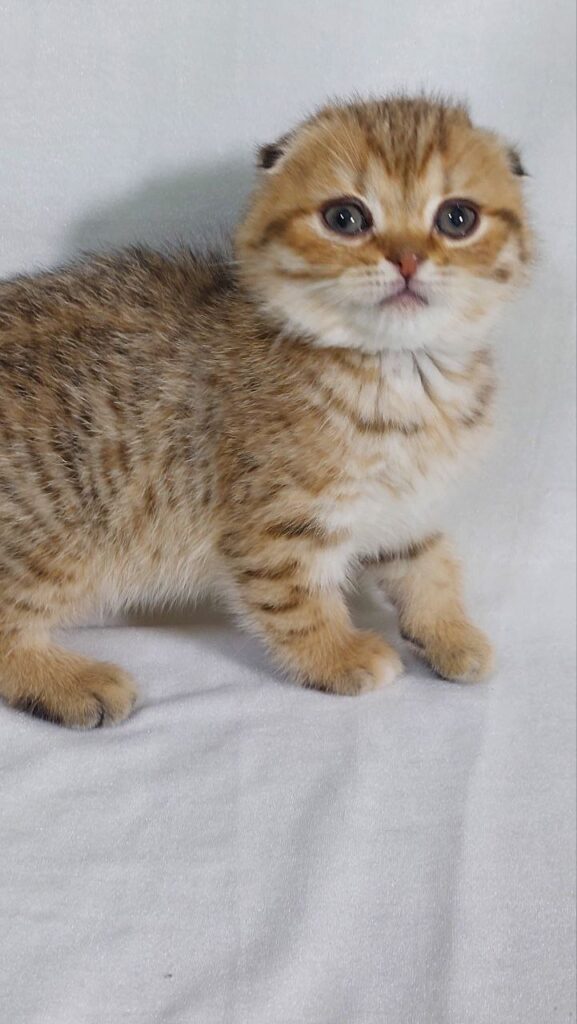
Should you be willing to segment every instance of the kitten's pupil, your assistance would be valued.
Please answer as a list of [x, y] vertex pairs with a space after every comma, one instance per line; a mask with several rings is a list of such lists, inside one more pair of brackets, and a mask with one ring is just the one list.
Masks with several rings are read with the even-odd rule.
[[459, 227], [465, 223], [465, 217], [463, 212], [460, 207], [454, 207], [449, 211], [448, 216], [451, 221], [455, 226]]

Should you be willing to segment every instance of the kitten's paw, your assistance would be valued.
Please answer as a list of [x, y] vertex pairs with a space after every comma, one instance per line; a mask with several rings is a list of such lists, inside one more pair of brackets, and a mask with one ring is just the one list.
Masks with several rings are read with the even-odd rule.
[[444, 623], [438, 627], [433, 637], [422, 640], [411, 638], [424, 658], [440, 676], [450, 681], [475, 682], [486, 679], [494, 669], [494, 656], [492, 647], [488, 639], [481, 630], [465, 620]]
[[95, 662], [89, 663], [73, 676], [51, 683], [47, 680], [40, 693], [21, 696], [14, 704], [19, 709], [39, 718], [65, 727], [88, 730], [121, 722], [130, 714], [136, 700], [136, 689], [130, 677], [120, 669], [111, 664]]
[[403, 670], [402, 662], [396, 651], [377, 635], [365, 631], [355, 634], [348, 646], [342, 651], [319, 680], [309, 680], [309, 685], [340, 695], [358, 695], [392, 682]]
[[126, 719], [130, 714], [134, 706], [137, 694], [135, 686], [130, 676], [115, 665], [107, 663], [95, 662], [81, 676], [79, 680], [82, 688], [89, 692], [91, 700], [96, 702], [99, 720], [95, 721], [91, 713], [91, 724], [83, 727], [90, 727], [116, 724]]

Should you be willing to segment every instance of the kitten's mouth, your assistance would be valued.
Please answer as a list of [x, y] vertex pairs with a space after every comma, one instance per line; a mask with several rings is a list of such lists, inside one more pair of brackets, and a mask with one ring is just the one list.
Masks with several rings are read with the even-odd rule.
[[379, 302], [380, 307], [394, 308], [411, 310], [428, 305], [428, 299], [423, 295], [414, 290], [407, 284], [393, 294], [386, 297]]

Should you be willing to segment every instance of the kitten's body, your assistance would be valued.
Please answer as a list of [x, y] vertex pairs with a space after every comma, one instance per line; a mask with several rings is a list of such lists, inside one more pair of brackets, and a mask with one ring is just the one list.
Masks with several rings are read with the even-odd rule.
[[[49, 645], [47, 629], [93, 608], [165, 601], [216, 591], [266, 641], [279, 662], [307, 684], [348, 694], [360, 691], [397, 674], [399, 658], [381, 638], [352, 629], [341, 592], [364, 564], [375, 564], [401, 614], [401, 627], [447, 677], [476, 678], [488, 669], [491, 653], [485, 640], [465, 619], [458, 591], [457, 569], [437, 531], [437, 510], [448, 483], [470, 459], [488, 430], [494, 382], [484, 320], [492, 318], [493, 306], [479, 298], [470, 318], [460, 318], [460, 344], [440, 330], [444, 309], [432, 310], [426, 344], [402, 309], [389, 317], [387, 337], [405, 338], [402, 344], [376, 342], [368, 310], [344, 317], [318, 303], [314, 287], [338, 276], [321, 252], [307, 269], [298, 237], [288, 243], [258, 197], [239, 235], [240, 272], [234, 274], [223, 260], [201, 261], [186, 252], [163, 256], [138, 250], [86, 261], [69, 270], [0, 285], [0, 368], [2, 449], [0, 455], [0, 692], [12, 704], [67, 724], [88, 726], [125, 717], [133, 701], [133, 686], [118, 668], [86, 662]], [[486, 273], [510, 267], [515, 233], [510, 222]], [[263, 201], [279, 214], [282, 166]], [[365, 258], [363, 287], [374, 291], [378, 283]], [[338, 273], [339, 285], [346, 289], [352, 267]]]

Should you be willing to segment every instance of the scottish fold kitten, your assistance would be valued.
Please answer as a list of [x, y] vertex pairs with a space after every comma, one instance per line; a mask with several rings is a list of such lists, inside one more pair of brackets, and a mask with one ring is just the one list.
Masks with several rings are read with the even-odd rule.
[[518, 155], [494, 133], [474, 126], [463, 107], [422, 97], [329, 105], [260, 153], [258, 183], [236, 236], [234, 261], [181, 251], [166, 255], [137, 248], [0, 285], [0, 693], [10, 705], [62, 725], [89, 728], [125, 719], [135, 702], [134, 684], [121, 668], [84, 659], [53, 644], [49, 631], [91, 610], [189, 598], [207, 592], [220, 596], [246, 628], [261, 637], [278, 665], [303, 684], [339, 694], [360, 694], [394, 678], [402, 669], [399, 655], [381, 636], [354, 628], [345, 601], [346, 588], [366, 568], [398, 608], [400, 627], [437, 673], [451, 680], [477, 680], [487, 675], [493, 662], [489, 642], [464, 613], [459, 567], [440, 528], [440, 511], [448, 483], [477, 455], [490, 428], [495, 382], [489, 333], [496, 315], [525, 277], [531, 251]]

